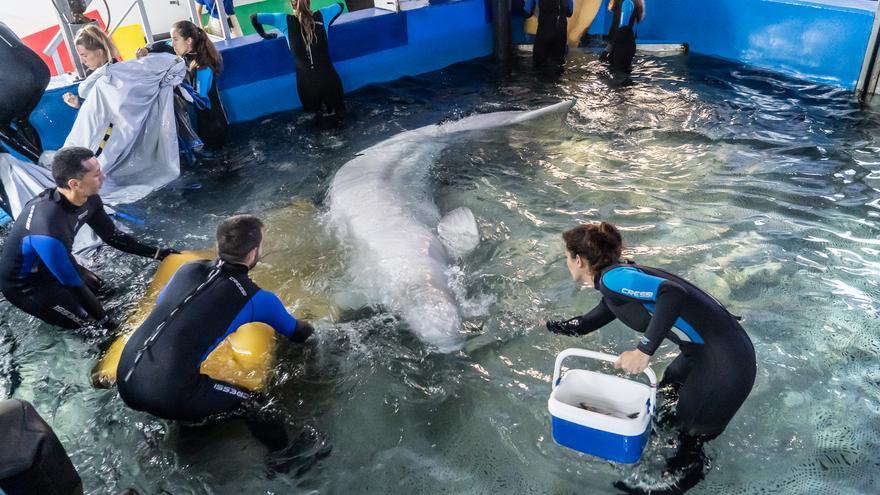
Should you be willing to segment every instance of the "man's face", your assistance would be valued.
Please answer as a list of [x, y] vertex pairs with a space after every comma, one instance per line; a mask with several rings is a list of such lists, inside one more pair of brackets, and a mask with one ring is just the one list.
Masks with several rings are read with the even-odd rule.
[[71, 189], [76, 190], [81, 194], [88, 197], [98, 194], [104, 181], [105, 177], [96, 158], [93, 157], [83, 162], [86, 172], [80, 180], [72, 179], [69, 183]]

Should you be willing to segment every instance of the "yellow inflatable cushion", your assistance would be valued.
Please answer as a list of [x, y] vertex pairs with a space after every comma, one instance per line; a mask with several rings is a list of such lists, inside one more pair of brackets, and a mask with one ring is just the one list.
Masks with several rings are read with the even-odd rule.
[[[260, 390], [266, 386], [274, 360], [275, 333], [271, 326], [261, 323], [248, 323], [240, 327], [220, 343], [209, 355], [201, 365], [200, 370], [204, 374], [248, 390]], [[154, 305], [159, 293], [169, 281], [174, 273], [185, 263], [212, 258], [212, 253], [208, 251], [190, 251], [175, 255], [169, 255], [159, 266], [157, 272], [149, 286], [145, 297], [125, 324], [126, 330], [111, 346], [92, 371], [92, 382], [97, 387], [108, 388], [115, 384], [118, 364], [125, 345], [132, 333], [146, 318]]]

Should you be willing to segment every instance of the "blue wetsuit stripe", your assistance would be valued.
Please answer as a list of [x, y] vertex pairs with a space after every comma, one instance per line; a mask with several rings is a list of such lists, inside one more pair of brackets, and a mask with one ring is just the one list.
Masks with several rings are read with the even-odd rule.
[[[699, 333], [688, 323], [680, 317], [678, 317], [675, 322], [674, 327], [682, 331], [692, 343], [701, 344], [705, 344]], [[644, 303], [643, 305], [647, 311], [653, 315], [655, 312], [655, 305], [650, 303]]]
[[203, 97], [205, 108], [210, 109], [211, 107], [210, 90], [212, 86], [214, 73], [212, 69], [208, 67], [197, 69], [196, 74], [196, 90], [199, 95]]
[[23, 279], [28, 275], [32, 268], [38, 257], [37, 253], [32, 245], [28, 236], [23, 239], [21, 245], [21, 251], [22, 257], [21, 268], [18, 276]]
[[324, 8], [319, 10], [322, 15], [325, 32], [329, 39], [329, 29], [330, 27], [342, 13], [343, 9], [341, 5], [337, 3]]
[[566, 16], [568, 17], [572, 17], [574, 8], [574, 4], [573, 0], [568, 0], [566, 5], [567, 9], [567, 13]]
[[659, 290], [660, 285], [664, 279], [643, 273], [634, 268], [628, 267], [618, 267], [606, 272], [602, 279], [603, 284], [609, 289], [624, 296], [644, 301], [655, 301]]
[[281, 31], [282, 35], [288, 37], [287, 14], [283, 13], [257, 13], [256, 16], [257, 22], [264, 25], [268, 24]]
[[632, 0], [624, 0], [621, 6], [621, 13], [619, 26], [622, 27], [628, 25], [633, 14], [634, 10], [634, 5]]
[[290, 316], [279, 299], [272, 293], [261, 289], [251, 298], [235, 317], [221, 337], [214, 342], [201, 357], [200, 363], [204, 361], [213, 350], [226, 338], [234, 332], [241, 326], [253, 322], [261, 322], [271, 326], [277, 332], [288, 338], [292, 337], [297, 325], [297, 320]]
[[529, 16], [533, 15], [534, 10], [536, 5], [536, 0], [526, 0], [524, 6], [524, 10]]
[[62, 285], [71, 286], [78, 286], [82, 285], [82, 280], [78, 271], [70, 260], [70, 256], [66, 248], [62, 242], [53, 237], [42, 235], [31, 235], [24, 238], [33, 248], [50, 271]]

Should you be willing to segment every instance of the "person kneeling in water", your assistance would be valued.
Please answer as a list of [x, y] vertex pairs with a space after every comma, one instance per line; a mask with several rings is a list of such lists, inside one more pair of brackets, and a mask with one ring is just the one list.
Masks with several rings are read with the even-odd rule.
[[6, 241], [0, 261], [0, 289], [8, 301], [20, 309], [50, 324], [72, 329], [83, 327], [95, 322], [111, 329], [115, 326], [105, 312], [96, 295], [105, 289], [103, 282], [92, 272], [78, 264], [71, 254], [74, 238], [83, 225], [89, 225], [104, 242], [115, 248], [128, 253], [160, 260], [176, 251], [143, 244], [131, 236], [117, 229], [105, 210], [98, 193], [104, 181], [104, 175], [96, 158], [88, 148], [69, 147], [58, 150], [53, 159], [51, 172], [58, 187], [47, 189], [27, 203], [16, 220]]
[[217, 345], [242, 325], [253, 322], [263, 322], [294, 342], [304, 342], [313, 332], [312, 325], [290, 316], [276, 294], [260, 289], [247, 275], [260, 259], [262, 246], [262, 222], [252, 215], [237, 215], [224, 220], [217, 228], [218, 259], [192, 262], [180, 267], [159, 295], [155, 306], [146, 320], [132, 335], [123, 349], [117, 371], [119, 395], [129, 407], [169, 420], [201, 421], [224, 412], [232, 416], [245, 414], [252, 434], [269, 448], [273, 463], [282, 460], [290, 448], [284, 423], [265, 407], [265, 398], [201, 373], [200, 365]]
[[[660, 387], [670, 387], [679, 396], [674, 420], [678, 425], [680, 444], [677, 453], [667, 460], [668, 471], [679, 478], [673, 486], [649, 493], [682, 493], [697, 484], [703, 477], [703, 444], [721, 434], [750, 393], [756, 376], [756, 360], [752, 342], [735, 317], [714, 298], [687, 281], [660, 269], [640, 265], [621, 259], [623, 245], [621, 235], [613, 225], [603, 222], [599, 225], [581, 225], [563, 233], [567, 266], [574, 281], [599, 290], [602, 296], [598, 305], [587, 314], [564, 321], [547, 321], [548, 331], [566, 335], [585, 335], [606, 325], [616, 318], [643, 335], [637, 347], [620, 355], [614, 366], [632, 374], [642, 373], [665, 337], [678, 345], [682, 353], [665, 369]], [[645, 493], [618, 481], [614, 486], [628, 493]]]
[[269, 24], [281, 31], [286, 38], [296, 66], [297, 92], [304, 111], [316, 114], [334, 114], [339, 116], [345, 113], [345, 107], [341, 80], [333, 65], [329, 54], [328, 39], [329, 27], [341, 14], [344, 8], [340, 2], [311, 13], [309, 0], [291, 0], [295, 15], [280, 13], [260, 13], [251, 15], [251, 21], [257, 33], [266, 40], [276, 38], [276, 33], [265, 33], [263, 24]]

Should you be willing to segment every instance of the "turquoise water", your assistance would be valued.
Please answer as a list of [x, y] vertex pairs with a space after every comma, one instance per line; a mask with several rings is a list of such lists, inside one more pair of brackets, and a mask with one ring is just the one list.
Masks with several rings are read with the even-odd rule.
[[[580, 221], [608, 220], [623, 228], [628, 255], [645, 264], [665, 267], [701, 285], [740, 315], [755, 344], [759, 366], [754, 392], [722, 436], [710, 444], [711, 471], [693, 493], [857, 494], [878, 492], [880, 381], [880, 234], [880, 114], [859, 106], [847, 92], [700, 57], [644, 58], [630, 81], [612, 79], [592, 54], [573, 53], [563, 78], [550, 82], [530, 73], [526, 56], [510, 71], [479, 61], [357, 92], [349, 100], [351, 119], [340, 128], [320, 128], [296, 112], [237, 127], [236, 136], [218, 164], [191, 171], [170, 187], [127, 209], [149, 220], [137, 233], [187, 249], [210, 246], [215, 223], [228, 214], [247, 211], [268, 216], [275, 244], [264, 261], [280, 279], [292, 281], [309, 297], [335, 307], [309, 346], [282, 348], [275, 394], [289, 416], [291, 431], [314, 430], [334, 447], [331, 455], [303, 474], [268, 475], [262, 450], [239, 421], [191, 431], [126, 408], [113, 391], [92, 389], [88, 376], [97, 354], [83, 337], [34, 322], [6, 305], [0, 306], [5, 336], [0, 345], [0, 390], [34, 402], [65, 444], [90, 493], [110, 493], [131, 485], [146, 493], [610, 493], [613, 480], [655, 480], [673, 435], [664, 429], [652, 438], [640, 466], [620, 466], [574, 453], [553, 444], [546, 407], [554, 356], [564, 348], [578, 346], [616, 353], [634, 347], [637, 335], [617, 322], [581, 340], [548, 334], [537, 322], [543, 318], [584, 313], [598, 301], [597, 293], [573, 287], [562, 259], [560, 232]], [[455, 288], [466, 300], [468, 342], [463, 353], [438, 356], [409, 333], [399, 318], [378, 307], [352, 311], [358, 296], [346, 271], [348, 256], [324, 222], [325, 192], [336, 170], [361, 150], [401, 131], [478, 112], [532, 108], [571, 97], [579, 101], [565, 121], [475, 135], [435, 157], [431, 186], [441, 211], [468, 205], [477, 217], [483, 242], [455, 268]], [[102, 252], [94, 263], [119, 290], [108, 305], [121, 320], [141, 295], [155, 265], [120, 253]], [[651, 363], [658, 372], [674, 357], [676, 348], [665, 345]]]

